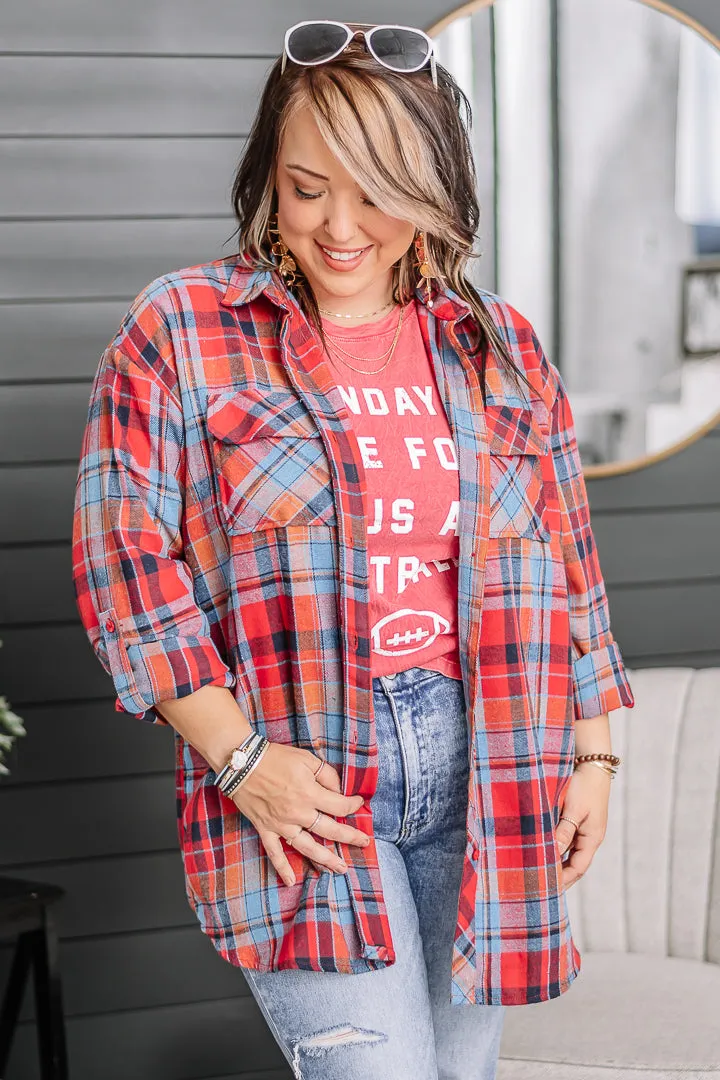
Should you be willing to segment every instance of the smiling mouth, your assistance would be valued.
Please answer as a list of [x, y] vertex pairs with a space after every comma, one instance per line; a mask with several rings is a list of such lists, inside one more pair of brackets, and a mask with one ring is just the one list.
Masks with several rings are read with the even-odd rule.
[[320, 244], [318, 245], [326, 256], [336, 262], [349, 262], [355, 260], [369, 248], [363, 247], [356, 249], [345, 251], [336, 251], [325, 247]]

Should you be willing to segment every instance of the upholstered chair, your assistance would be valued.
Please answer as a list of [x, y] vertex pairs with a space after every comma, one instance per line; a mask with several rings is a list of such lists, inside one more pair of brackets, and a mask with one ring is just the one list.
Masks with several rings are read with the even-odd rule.
[[720, 1076], [720, 668], [697, 669], [676, 667], [628, 670], [636, 707], [610, 713], [613, 749], [623, 760], [612, 786], [607, 834], [587, 873], [566, 893], [573, 935], [582, 957], [582, 970], [565, 994], [548, 1002], [507, 1008], [497, 1080], [706, 1080]]

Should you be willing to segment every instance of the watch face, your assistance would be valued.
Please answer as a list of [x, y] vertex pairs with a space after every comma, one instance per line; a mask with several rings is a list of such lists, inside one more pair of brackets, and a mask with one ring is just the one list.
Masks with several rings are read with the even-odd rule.
[[248, 757], [249, 756], [248, 751], [237, 749], [233, 751], [231, 758], [231, 764], [233, 768], [238, 771], [244, 768], [247, 763]]

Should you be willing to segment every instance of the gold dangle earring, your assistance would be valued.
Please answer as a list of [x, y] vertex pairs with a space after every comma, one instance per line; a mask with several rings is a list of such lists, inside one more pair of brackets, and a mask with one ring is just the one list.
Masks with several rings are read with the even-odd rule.
[[433, 304], [431, 297], [431, 288], [430, 283], [433, 273], [428, 261], [425, 246], [425, 237], [422, 231], [418, 233], [415, 241], [415, 245], [417, 257], [417, 265], [422, 284], [423, 279], [425, 282], [427, 293], [427, 306], [432, 308]]
[[[296, 274], [297, 266], [295, 260], [289, 253], [289, 249], [280, 235], [278, 224], [278, 215], [274, 214], [269, 220], [267, 230], [272, 254], [281, 259], [278, 266], [279, 272], [289, 287], [296, 283]], [[278, 238], [273, 240], [273, 236]]]

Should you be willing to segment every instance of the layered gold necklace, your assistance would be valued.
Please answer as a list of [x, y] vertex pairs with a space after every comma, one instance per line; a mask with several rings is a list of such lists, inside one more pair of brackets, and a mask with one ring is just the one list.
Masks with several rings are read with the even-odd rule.
[[[369, 362], [374, 363], [383, 360], [381, 367], [371, 370], [366, 367], [358, 368], [351, 364], [341, 355], [337, 357], [344, 365], [357, 373], [371, 375], [375, 375], [384, 371], [389, 364], [395, 351], [399, 338], [404, 316], [404, 307], [401, 307], [393, 339], [390, 345], [380, 356], [371, 358]], [[326, 333], [326, 337], [333, 345], [333, 349], [339, 353], [358, 361], [363, 361], [367, 359], [356, 355], [339, 345], [338, 340]], [[385, 335], [379, 334], [366, 340], [372, 340]], [[331, 361], [334, 357], [329, 353]]]

